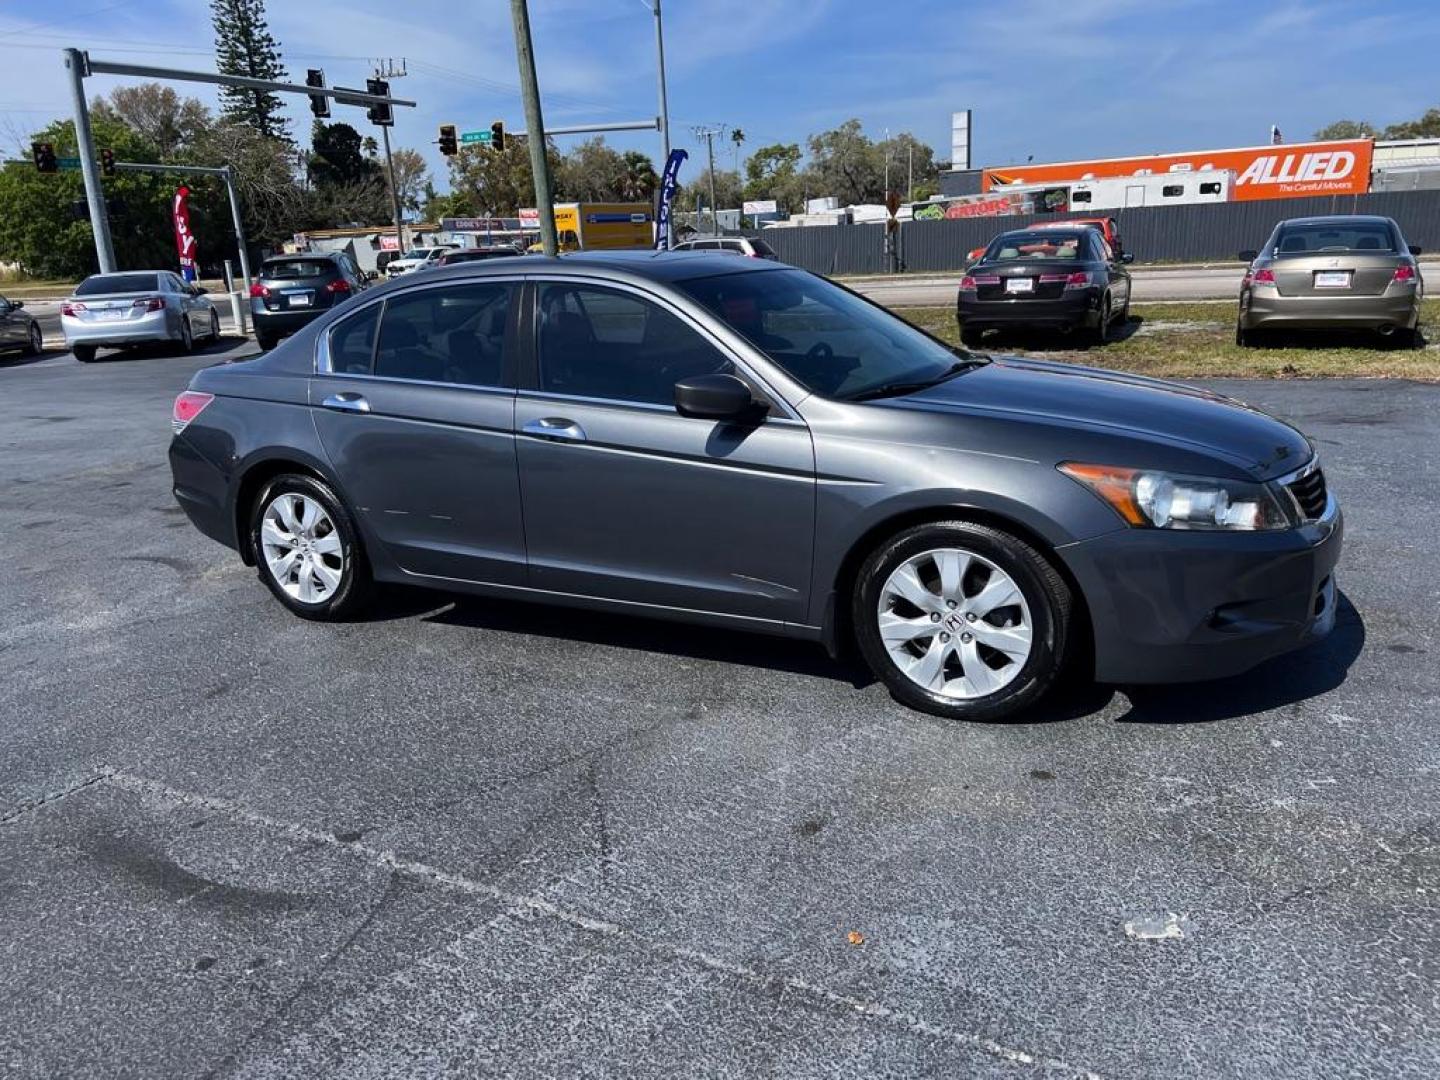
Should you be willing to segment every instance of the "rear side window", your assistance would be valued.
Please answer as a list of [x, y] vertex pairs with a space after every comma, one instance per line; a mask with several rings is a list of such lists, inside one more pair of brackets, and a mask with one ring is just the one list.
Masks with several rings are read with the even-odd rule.
[[99, 295], [117, 293], [150, 292], [161, 291], [158, 275], [151, 273], [123, 273], [121, 274], [97, 275], [83, 281], [75, 290], [76, 296]]
[[385, 306], [373, 374], [385, 377], [491, 387], [502, 386], [505, 335], [514, 288], [510, 283], [499, 282], [426, 289], [389, 300]]
[[750, 242], [755, 253], [763, 257], [771, 257], [775, 256], [774, 250], [763, 239], [753, 238]]
[[282, 280], [316, 278], [335, 274], [336, 265], [328, 260], [302, 259], [267, 261], [262, 270], [262, 276], [267, 279]]
[[380, 316], [381, 304], [375, 304], [367, 307], [355, 315], [340, 322], [331, 330], [329, 341], [330, 367], [332, 372], [340, 374], [370, 374], [374, 357], [376, 332]]

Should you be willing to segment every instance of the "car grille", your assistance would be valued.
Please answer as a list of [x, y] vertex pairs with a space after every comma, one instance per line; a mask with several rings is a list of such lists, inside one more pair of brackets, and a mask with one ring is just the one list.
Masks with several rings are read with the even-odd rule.
[[1323, 515], [1327, 502], [1327, 490], [1323, 471], [1319, 467], [1285, 485], [1295, 499], [1306, 521], [1315, 521]]

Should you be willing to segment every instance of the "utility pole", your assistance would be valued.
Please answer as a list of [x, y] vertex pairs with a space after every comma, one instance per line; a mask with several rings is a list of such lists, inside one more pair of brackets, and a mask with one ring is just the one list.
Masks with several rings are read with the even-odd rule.
[[[389, 135], [389, 125], [381, 125], [382, 135], [388, 175], [393, 220], [396, 228], [397, 246], [397, 253], [402, 255], [409, 249], [406, 242]], [[393, 59], [378, 60], [375, 65], [375, 78], [387, 81], [407, 76], [405, 60], [401, 58], [398, 67]]]
[[512, 15], [520, 80], [528, 136], [527, 140], [531, 161], [543, 254], [554, 258], [558, 252], [551, 183], [546, 152], [546, 139], [526, 0], [511, 0]]
[[718, 214], [718, 207], [716, 201], [715, 172], [713, 144], [714, 137], [718, 134], [723, 135], [726, 128], [722, 127], [696, 127], [692, 129], [698, 138], [705, 138], [707, 145], [709, 168], [709, 193], [711, 202], [712, 220], [712, 235], [719, 235]]
[[662, 170], [668, 160], [671, 150], [669, 126], [663, 36], [661, 8], [661, 0], [653, 0], [653, 9], [655, 28], [657, 56], [658, 87], [660, 114], [659, 118], [662, 141], [662, 157], [660, 163]]
[[914, 197], [913, 192], [913, 143], [909, 143], [907, 147], [907, 201], [913, 201]]
[[100, 273], [113, 273], [117, 269], [108, 219], [108, 212], [95, 163], [95, 150], [84, 86], [84, 78], [88, 74], [85, 57], [79, 49], [67, 48], [64, 52], [64, 61], [70, 80], [75, 113], [75, 128], [78, 150]]

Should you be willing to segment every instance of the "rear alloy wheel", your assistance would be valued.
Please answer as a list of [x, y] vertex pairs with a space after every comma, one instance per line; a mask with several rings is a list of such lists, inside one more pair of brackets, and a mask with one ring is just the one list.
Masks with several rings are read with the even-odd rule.
[[28, 343], [25, 354], [28, 356], [39, 356], [43, 351], [43, 335], [38, 323], [32, 322], [30, 326]]
[[370, 578], [350, 515], [328, 487], [309, 476], [287, 473], [268, 483], [256, 501], [251, 518], [251, 546], [260, 575], [275, 596], [294, 613], [309, 619], [328, 621], [346, 618], [362, 607], [370, 592]]
[[1071, 606], [1071, 592], [1053, 568], [1036, 550], [1008, 533], [969, 522], [953, 521], [919, 526], [903, 532], [872, 554], [860, 571], [853, 600], [853, 618], [861, 651], [871, 668], [902, 704], [949, 719], [998, 720], [1035, 703], [1063, 667]]
[[96, 356], [96, 347], [87, 345], [74, 345], [71, 350], [76, 360], [82, 363], [88, 363], [93, 362]]
[[1103, 299], [1098, 324], [1092, 332], [1092, 339], [1094, 344], [1102, 346], [1108, 343], [1112, 318], [1112, 302], [1108, 293]]

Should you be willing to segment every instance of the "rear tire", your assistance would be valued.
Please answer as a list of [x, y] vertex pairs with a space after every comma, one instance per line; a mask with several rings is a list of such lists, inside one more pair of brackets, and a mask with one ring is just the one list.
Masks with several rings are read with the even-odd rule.
[[74, 345], [71, 350], [76, 360], [82, 363], [92, 363], [95, 359], [97, 350], [95, 346], [81, 345]]
[[257, 344], [263, 353], [273, 350], [278, 343], [279, 339], [277, 336], [257, 331], [256, 338]]
[[966, 326], [962, 324], [960, 331], [960, 340], [963, 345], [971, 347], [978, 347], [981, 343], [984, 333], [983, 329]]
[[1112, 312], [1112, 301], [1108, 294], [1103, 298], [1098, 324], [1091, 332], [1091, 343], [1098, 346], [1103, 346], [1108, 343], [1110, 336], [1110, 328], [1113, 317]]
[[1420, 336], [1417, 328], [1398, 328], [1391, 333], [1385, 341], [1387, 347], [1398, 350], [1414, 349], [1420, 346]]
[[352, 516], [328, 485], [304, 474], [281, 474], [264, 486], [250, 510], [250, 542], [259, 576], [275, 597], [295, 615], [317, 621], [338, 621], [352, 617], [364, 607], [373, 593], [373, 582]]
[[[851, 599], [856, 641], [869, 667], [903, 705], [952, 720], [992, 721], [1008, 718], [1038, 701], [1065, 666], [1073, 600], [1065, 581], [1038, 551], [1011, 534], [971, 522], [956, 520], [915, 526], [896, 535], [871, 554], [859, 571]], [[994, 598], [1013, 586], [1020, 599]], [[918, 583], [896, 593], [895, 582], [913, 580]], [[924, 661], [938, 650], [941, 659], [925, 668]], [[953, 580], [947, 583], [941, 559], [948, 563]], [[972, 663], [982, 663], [987, 670], [969, 670]]]
[[1248, 330], [1244, 327], [1243, 323], [1237, 320], [1235, 335], [1235, 344], [1241, 348], [1251, 347], [1257, 344], [1255, 335], [1256, 331]]

